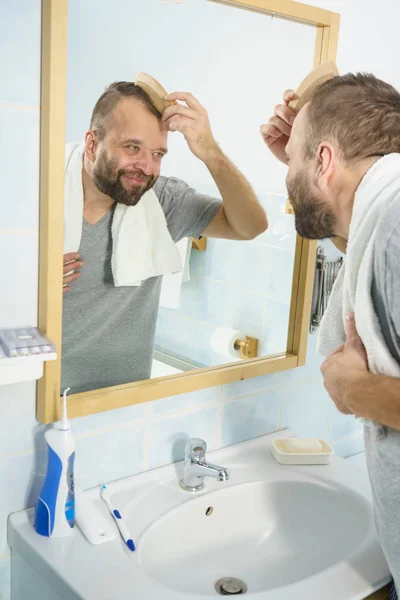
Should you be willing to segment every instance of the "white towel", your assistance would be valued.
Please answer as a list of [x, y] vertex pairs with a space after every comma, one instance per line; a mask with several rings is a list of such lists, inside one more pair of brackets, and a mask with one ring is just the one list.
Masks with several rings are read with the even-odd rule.
[[168, 274], [164, 275], [161, 288], [160, 302], [160, 306], [172, 309], [177, 309], [180, 307], [182, 288], [182, 284], [190, 280], [190, 271], [189, 266], [192, 244], [192, 239], [186, 237], [179, 241], [176, 245], [180, 254], [183, 267], [182, 271], [178, 273]]
[[[112, 226], [112, 269], [115, 286], [140, 286], [143, 280], [156, 276], [180, 272], [182, 268], [180, 254], [169, 232], [164, 214], [154, 190], [150, 190], [143, 195], [138, 205], [129, 207], [121, 204], [117, 204], [114, 212]], [[64, 238], [64, 253], [78, 252], [82, 234], [83, 204], [82, 164], [84, 148], [83, 144], [73, 143], [66, 146], [65, 174]]]
[[321, 322], [317, 350], [325, 356], [346, 341], [345, 318], [349, 313], [354, 312], [357, 330], [366, 350], [369, 368], [372, 373], [396, 377], [400, 377], [400, 367], [387, 348], [374, 307], [371, 294], [374, 262], [374, 252], [377, 227], [380, 218], [400, 193], [400, 154], [390, 154], [378, 160], [365, 175], [356, 191], [347, 247], [347, 256], [332, 290], [327, 310]]

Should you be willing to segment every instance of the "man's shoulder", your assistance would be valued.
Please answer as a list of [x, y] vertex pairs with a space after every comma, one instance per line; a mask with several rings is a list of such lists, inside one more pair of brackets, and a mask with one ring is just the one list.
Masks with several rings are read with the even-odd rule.
[[180, 179], [176, 177], [169, 177], [160, 175], [154, 185], [153, 189], [160, 201], [160, 203], [170, 200], [177, 193], [186, 191], [190, 187], [187, 183]]

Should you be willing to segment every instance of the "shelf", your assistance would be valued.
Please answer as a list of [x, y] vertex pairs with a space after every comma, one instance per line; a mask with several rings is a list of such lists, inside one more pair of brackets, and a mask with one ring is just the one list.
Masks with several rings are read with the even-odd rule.
[[8, 357], [0, 358], [0, 386], [36, 380], [42, 377], [44, 368], [43, 365], [45, 361], [56, 359], [56, 352], [44, 353], [36, 355], [22, 356], [11, 358]]

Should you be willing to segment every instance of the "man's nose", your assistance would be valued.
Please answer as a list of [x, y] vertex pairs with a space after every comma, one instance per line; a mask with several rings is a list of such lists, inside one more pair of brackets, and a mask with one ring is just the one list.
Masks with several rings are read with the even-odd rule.
[[151, 152], [143, 149], [139, 157], [136, 158], [135, 165], [136, 168], [141, 170], [146, 176], [152, 175], [153, 165], [153, 158]]

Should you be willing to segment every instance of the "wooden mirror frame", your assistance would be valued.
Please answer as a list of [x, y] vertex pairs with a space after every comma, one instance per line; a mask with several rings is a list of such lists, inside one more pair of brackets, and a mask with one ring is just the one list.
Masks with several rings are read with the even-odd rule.
[[[36, 414], [39, 421], [49, 423], [59, 419], [61, 404], [60, 392], [61, 370], [62, 311], [63, 241], [64, 156], [65, 152], [68, 0], [42, 0], [41, 100], [40, 149], [40, 187], [39, 306], [38, 326], [56, 344], [58, 356], [57, 361], [45, 363], [44, 376], [38, 381]], [[209, 387], [216, 386], [294, 368], [305, 364], [315, 266], [316, 242], [297, 237], [296, 242], [288, 334], [285, 353], [252, 359], [232, 364], [198, 369], [160, 378], [151, 379], [70, 395], [68, 402], [68, 411], [71, 418], [92, 414]], [[275, 17], [316, 26], [316, 37], [314, 67], [327, 61], [336, 59], [340, 18], [338, 14], [291, 0], [205, 0], [238, 7], [271, 15]]]

